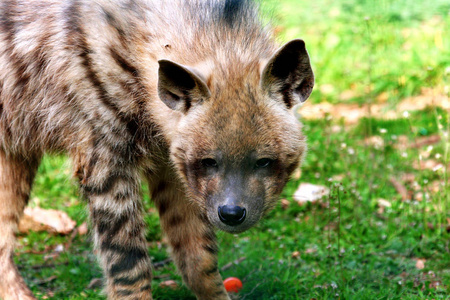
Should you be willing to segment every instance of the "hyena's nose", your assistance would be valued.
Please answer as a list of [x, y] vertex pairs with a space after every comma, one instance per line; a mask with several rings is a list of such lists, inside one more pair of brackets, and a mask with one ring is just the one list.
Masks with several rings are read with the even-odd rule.
[[226, 224], [230, 226], [235, 226], [240, 224], [245, 220], [246, 214], [246, 209], [239, 206], [229, 205], [225, 205], [223, 206], [219, 206], [218, 210], [218, 214], [221, 221]]

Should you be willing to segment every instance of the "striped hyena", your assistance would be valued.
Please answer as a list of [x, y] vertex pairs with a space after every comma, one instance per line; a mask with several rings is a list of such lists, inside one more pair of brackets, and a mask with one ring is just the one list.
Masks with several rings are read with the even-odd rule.
[[81, 190], [88, 203], [96, 247], [106, 279], [106, 290], [109, 299], [151, 299], [151, 264], [146, 248], [140, 191], [141, 178], [148, 180], [152, 197], [159, 211], [161, 225], [171, 247], [173, 258], [185, 282], [199, 299], [229, 299], [217, 268], [217, 248], [214, 228], [233, 233], [242, 232], [255, 224], [273, 205], [292, 171], [298, 167], [306, 148], [300, 124], [292, 112], [293, 106], [306, 100], [311, 93], [314, 79], [303, 40], [293, 40], [278, 49], [268, 27], [263, 25], [253, 4], [246, 0], [0, 0], [0, 296], [4, 299], [34, 299], [13, 263], [14, 232], [28, 199], [34, 176], [44, 153], [65, 152], [71, 157]]

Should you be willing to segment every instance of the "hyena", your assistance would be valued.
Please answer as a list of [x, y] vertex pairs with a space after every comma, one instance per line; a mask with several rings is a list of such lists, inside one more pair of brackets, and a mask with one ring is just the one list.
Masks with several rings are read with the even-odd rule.
[[218, 270], [215, 229], [236, 234], [250, 228], [272, 207], [293, 170], [299, 166], [306, 148], [300, 124], [293, 112], [293, 107], [307, 99], [312, 91], [314, 79], [303, 40], [293, 40], [279, 48], [269, 29], [261, 19], [254, 2], [242, 0], [0, 0], [0, 296], [4, 299], [35, 299], [14, 265], [13, 254], [17, 224], [27, 201], [40, 160], [45, 153], [67, 153], [73, 161], [74, 172], [89, 208], [95, 244], [104, 273], [107, 299], [151, 299], [151, 263], [147, 253], [141, 198], [141, 180], [148, 180], [152, 199], [158, 208], [162, 230], [167, 237], [173, 259], [186, 284], [199, 299], [229, 299]]

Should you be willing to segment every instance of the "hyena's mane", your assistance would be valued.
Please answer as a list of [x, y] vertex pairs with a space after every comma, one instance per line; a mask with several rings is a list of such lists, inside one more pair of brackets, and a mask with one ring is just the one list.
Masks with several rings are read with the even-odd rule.
[[231, 67], [225, 62], [234, 62], [238, 64], [247, 64], [262, 58], [270, 57], [274, 51], [274, 42], [268, 22], [269, 18], [264, 18], [258, 4], [250, 0], [228, 0], [224, 1], [212, 0], [198, 1], [186, 1], [175, 6], [175, 11], [166, 11], [167, 17], [179, 24], [170, 27], [175, 31], [167, 33], [165, 37], [176, 43], [194, 55], [186, 58], [183, 52], [178, 52], [179, 57], [169, 57], [189, 65], [204, 60], [214, 60], [216, 67], [222, 66], [224, 70]]
[[210, 21], [224, 25], [230, 28], [234, 28], [239, 27], [244, 28], [250, 28], [254, 26], [257, 19], [258, 21], [258, 15], [256, 5], [252, 1], [246, 0], [228, 0], [224, 1], [208, 0], [209, 1], [186, 2], [186, 6], [190, 8], [189, 11], [192, 13], [197, 13], [200, 11], [205, 11], [211, 13], [199, 15], [200, 21], [206, 21], [206, 23]]

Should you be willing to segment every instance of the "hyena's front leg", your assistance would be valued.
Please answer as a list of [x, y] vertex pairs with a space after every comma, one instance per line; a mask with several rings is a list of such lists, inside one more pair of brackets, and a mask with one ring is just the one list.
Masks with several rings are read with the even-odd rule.
[[32, 183], [35, 174], [38, 166], [39, 159], [33, 159], [8, 155], [0, 149], [0, 297], [4, 300], [30, 300], [35, 299], [17, 270], [13, 260], [15, 241], [15, 235], [20, 218], [28, 201]]
[[111, 157], [104, 161], [99, 158], [96, 164], [82, 182], [82, 188], [88, 198], [90, 211], [95, 237], [95, 243], [106, 278], [106, 291], [109, 299], [152, 299], [151, 292], [151, 263], [147, 253], [144, 222], [142, 215], [142, 206], [140, 192], [140, 183], [137, 168], [125, 166], [111, 166]]
[[220, 275], [218, 269], [217, 254], [218, 250], [215, 234], [204, 213], [198, 209], [186, 199], [180, 185], [175, 182], [172, 178], [170, 181], [159, 181], [152, 186], [152, 198], [158, 206], [162, 228], [167, 237], [172, 249], [172, 256], [177, 266], [183, 277], [185, 283], [196, 295], [198, 299], [205, 300], [230, 300], [225, 289]]

